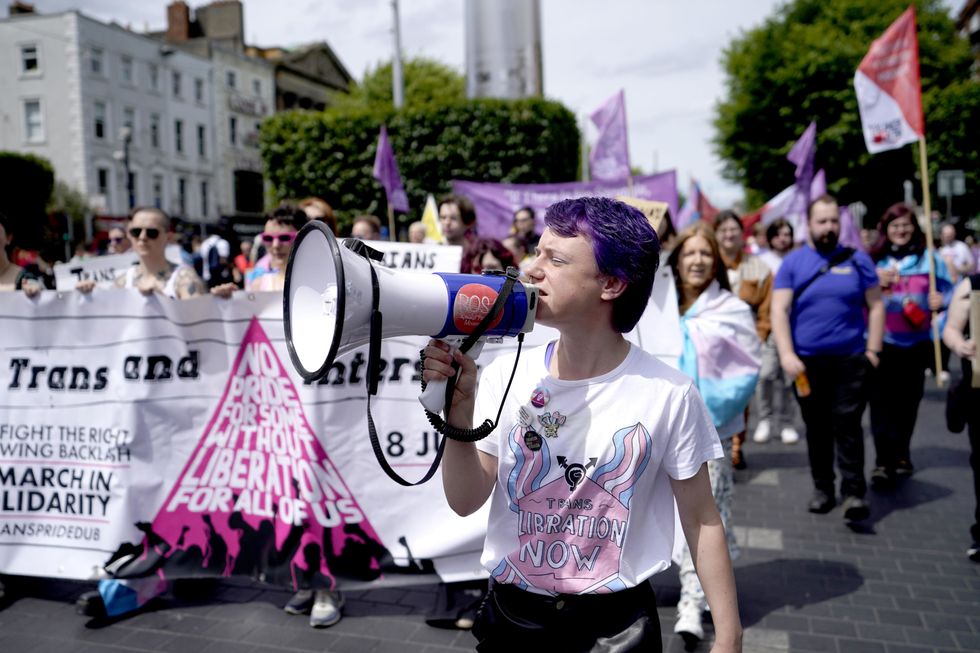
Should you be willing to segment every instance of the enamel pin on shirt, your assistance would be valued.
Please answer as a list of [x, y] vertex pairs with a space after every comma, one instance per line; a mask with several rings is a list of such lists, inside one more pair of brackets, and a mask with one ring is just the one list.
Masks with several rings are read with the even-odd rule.
[[545, 386], [538, 386], [531, 395], [531, 402], [534, 407], [541, 408], [545, 406], [550, 400], [550, 392]]
[[544, 426], [545, 432], [545, 436], [551, 438], [557, 438], [558, 434], [558, 429], [566, 422], [567, 416], [561, 415], [559, 411], [554, 411], [554, 413], [548, 412], [538, 416], [538, 421]]
[[539, 433], [534, 430], [532, 425], [533, 421], [531, 415], [521, 406], [519, 414], [520, 423], [525, 427], [524, 440], [525, 444], [530, 451], [535, 452], [541, 449], [542, 445], [542, 439]]

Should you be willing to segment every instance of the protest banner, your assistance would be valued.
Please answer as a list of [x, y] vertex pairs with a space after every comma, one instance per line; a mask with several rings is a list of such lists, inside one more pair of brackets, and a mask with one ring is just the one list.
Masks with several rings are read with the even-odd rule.
[[617, 182], [575, 182], [548, 184], [511, 184], [485, 183], [457, 180], [453, 180], [453, 193], [465, 196], [473, 202], [476, 210], [478, 232], [481, 236], [502, 239], [509, 235], [514, 211], [527, 205], [534, 210], [537, 234], [543, 230], [543, 219], [545, 208], [560, 200], [585, 196], [602, 196], [606, 197], [631, 196], [636, 198], [666, 202], [672, 215], [677, 215], [678, 201], [675, 170], [652, 175], [632, 177], [632, 184], [627, 178]]
[[[56, 289], [60, 291], [68, 291], [73, 290], [78, 282], [84, 280], [94, 280], [99, 287], [107, 287], [113, 285], [116, 279], [123, 274], [130, 267], [138, 263], [138, 256], [133, 250], [125, 253], [95, 256], [73, 263], [55, 263], [54, 268]], [[179, 265], [182, 261], [180, 247], [175, 244], [167, 245], [165, 252], [166, 260]]]

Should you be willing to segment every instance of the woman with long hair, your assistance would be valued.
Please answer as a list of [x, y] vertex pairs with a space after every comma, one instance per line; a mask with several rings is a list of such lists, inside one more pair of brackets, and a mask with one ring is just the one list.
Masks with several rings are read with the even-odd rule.
[[[943, 309], [954, 286], [948, 269], [941, 256], [926, 250], [924, 234], [913, 211], [901, 202], [887, 209], [878, 224], [879, 237], [871, 251], [883, 294], [886, 315], [883, 349], [879, 357], [880, 363], [873, 376], [870, 395], [871, 426], [876, 452], [876, 465], [871, 475], [872, 486], [886, 487], [896, 480], [911, 475], [914, 469], [910, 458], [910, 443], [924, 389], [925, 370], [932, 365], [933, 356], [931, 312]], [[936, 291], [931, 293], [929, 286], [929, 257], [935, 265]]]
[[[723, 445], [724, 457], [707, 462], [711, 487], [728, 539], [730, 553], [734, 558], [737, 552], [731, 526], [734, 484], [731, 454], [733, 436], [745, 430], [744, 411], [755, 389], [761, 362], [761, 347], [752, 310], [731, 292], [728, 273], [712, 226], [699, 222], [682, 231], [667, 262], [674, 274], [681, 317], [683, 344], [679, 365], [682, 371], [691, 377], [700, 392]], [[703, 638], [702, 614], [706, 604], [704, 594], [696, 574], [689, 549], [685, 546], [680, 572], [681, 588], [677, 620], [674, 630], [690, 645]]]

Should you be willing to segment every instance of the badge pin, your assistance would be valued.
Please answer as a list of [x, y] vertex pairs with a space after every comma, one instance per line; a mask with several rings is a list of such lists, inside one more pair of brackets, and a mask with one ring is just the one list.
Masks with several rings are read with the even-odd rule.
[[530, 451], [537, 451], [541, 449], [542, 445], [542, 438], [536, 431], [528, 429], [524, 435], [524, 440], [525, 444]]
[[567, 416], [561, 414], [557, 410], [554, 413], [548, 412], [538, 416], [538, 420], [544, 427], [545, 435], [546, 437], [555, 438], [558, 436], [558, 429], [566, 422]]
[[545, 406], [550, 400], [550, 391], [546, 388], [542, 386], [538, 386], [531, 395], [531, 402], [534, 407], [541, 408]]

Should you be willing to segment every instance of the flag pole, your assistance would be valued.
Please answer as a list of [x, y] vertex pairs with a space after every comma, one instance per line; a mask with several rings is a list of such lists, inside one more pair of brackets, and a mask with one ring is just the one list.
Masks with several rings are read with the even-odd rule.
[[394, 243], [397, 239], [395, 228], [395, 222], [394, 209], [390, 201], [387, 205], [387, 211], [389, 231], [389, 240]]
[[[934, 245], [931, 210], [930, 184], [928, 175], [926, 141], [924, 132], [918, 141], [920, 174], [922, 185], [923, 206], [926, 220], [925, 232], [928, 255], [929, 289], [931, 294], [936, 292], [936, 279]], [[931, 327], [934, 350], [936, 387], [943, 388], [943, 383], [941, 377], [942, 366], [941, 359], [938, 311], [932, 311]]]

